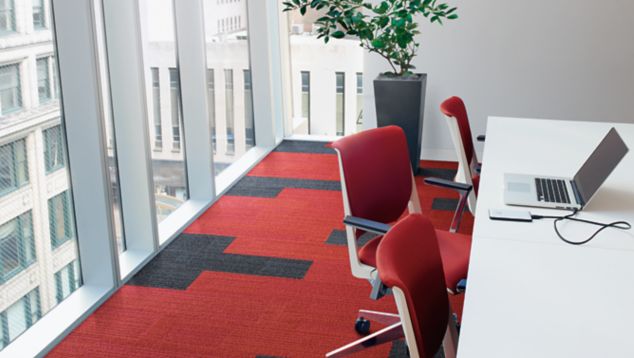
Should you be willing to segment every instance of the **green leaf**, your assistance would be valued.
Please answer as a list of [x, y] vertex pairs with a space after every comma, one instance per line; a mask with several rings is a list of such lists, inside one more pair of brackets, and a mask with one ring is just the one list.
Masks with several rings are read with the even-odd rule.
[[374, 12], [381, 15], [386, 13], [389, 8], [389, 4], [387, 2], [383, 1], [379, 6], [373, 9]]
[[331, 35], [333, 38], [340, 39], [344, 37], [345, 35], [346, 34], [342, 31], [339, 30], [334, 32]]
[[371, 43], [372, 47], [376, 48], [377, 49], [381, 49], [385, 47], [385, 43], [380, 39], [373, 39]]
[[458, 19], [458, 15], [456, 14], [452, 14], [448, 16], [447, 15], [447, 19], [453, 20]]
[[301, 7], [300, 8], [300, 13], [302, 16], [306, 14], [307, 6], [305, 5]]

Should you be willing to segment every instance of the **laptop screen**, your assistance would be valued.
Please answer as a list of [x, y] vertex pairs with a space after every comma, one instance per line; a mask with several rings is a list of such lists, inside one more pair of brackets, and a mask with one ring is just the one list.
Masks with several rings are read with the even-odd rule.
[[584, 202], [587, 203], [609, 175], [623, 158], [628, 151], [628, 147], [625, 144], [615, 128], [611, 128], [607, 135], [603, 139], [586, 161], [574, 177], [574, 181], [581, 196]]

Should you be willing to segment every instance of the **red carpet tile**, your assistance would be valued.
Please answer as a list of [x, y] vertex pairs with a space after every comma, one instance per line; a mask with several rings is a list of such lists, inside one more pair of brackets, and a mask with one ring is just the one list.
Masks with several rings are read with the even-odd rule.
[[248, 175], [270, 177], [277, 177], [299, 179], [326, 180], [339, 180], [338, 161], [337, 156], [333, 154], [318, 154], [300, 153], [278, 152], [272, 152], [268, 156], [252, 169]]
[[[303, 280], [231, 273], [203, 271], [186, 290], [165, 289], [125, 285], [51, 352], [49, 357], [254, 357], [258, 355], [288, 357], [321, 357], [327, 352], [358, 338], [352, 326], [359, 308], [396, 312], [392, 297], [374, 301], [369, 299], [370, 285], [351, 276], [345, 246], [324, 243], [333, 229], [343, 230], [341, 192], [285, 188], [276, 198], [262, 198], [239, 196], [224, 196], [186, 229], [186, 233], [228, 236], [236, 238], [224, 253], [228, 253], [308, 260], [313, 262]], [[319, 180], [338, 180], [338, 165], [335, 155], [273, 152], [253, 169], [248, 175]], [[451, 211], [431, 211], [433, 198], [457, 198], [456, 194], [451, 191], [425, 185], [420, 178], [416, 178], [424, 214], [431, 218], [436, 227], [447, 228], [453, 215]], [[391, 348], [391, 343], [366, 350], [357, 355], [364, 357], [387, 357]], [[455, 169], [455, 163], [437, 162], [422, 162], [426, 167]], [[461, 314], [463, 295], [451, 297], [452, 307]], [[473, 219], [468, 213], [463, 221], [462, 232], [470, 234]]]

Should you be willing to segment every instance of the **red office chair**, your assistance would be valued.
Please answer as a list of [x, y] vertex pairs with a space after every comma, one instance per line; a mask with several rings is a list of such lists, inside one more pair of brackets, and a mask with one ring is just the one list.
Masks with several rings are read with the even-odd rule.
[[384, 284], [392, 289], [411, 357], [433, 358], [443, 343], [445, 357], [456, 357], [457, 335], [456, 327], [451, 318], [443, 268], [443, 260], [436, 233], [430, 221], [419, 214], [412, 214], [400, 221], [385, 235], [377, 250], [377, 265], [380, 277]]
[[[409, 161], [406, 139], [401, 127], [390, 126], [369, 130], [343, 138], [332, 144], [337, 152], [339, 159], [349, 259], [353, 276], [369, 280], [372, 284], [372, 298], [377, 299], [386, 293], [385, 287], [381, 284], [376, 271], [376, 249], [382, 237], [390, 228], [390, 224], [399, 219], [407, 210], [411, 213], [421, 213], [420, 204]], [[471, 240], [470, 236], [439, 231], [438, 235], [445, 266], [447, 289], [452, 293], [461, 291], [461, 284], [466, 277], [469, 257]], [[366, 345], [371, 341], [391, 340], [403, 333], [400, 328], [389, 330], [383, 330], [354, 343]], [[359, 310], [359, 319], [367, 318], [388, 324], [398, 322], [398, 317], [394, 314]], [[379, 235], [360, 247], [356, 241], [364, 232], [371, 232]], [[346, 352], [347, 346], [333, 352], [333, 356]], [[462, 185], [464, 190], [470, 190], [470, 186], [449, 182], [456, 187]], [[366, 330], [358, 330], [361, 334]]]
[[[446, 116], [451, 135], [457, 155], [459, 164], [458, 172], [456, 176], [456, 181], [468, 184], [473, 186], [473, 191], [469, 193], [468, 198], [469, 207], [472, 213], [475, 213], [477, 193], [479, 188], [480, 166], [474, 147], [469, 121], [466, 108], [461, 98], [455, 96], [447, 99], [441, 104], [440, 109], [442, 113]], [[477, 136], [477, 141], [485, 141], [485, 136]]]

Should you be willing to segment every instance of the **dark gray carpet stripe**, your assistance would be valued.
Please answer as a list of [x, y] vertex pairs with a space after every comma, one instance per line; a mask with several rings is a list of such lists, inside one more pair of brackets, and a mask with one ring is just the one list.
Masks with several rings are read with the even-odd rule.
[[234, 239], [232, 237], [190, 234], [182, 234], [162, 251], [136, 275], [127, 284], [142, 286], [177, 289], [185, 290], [203, 271], [215, 271], [254, 275], [302, 279], [311, 265], [312, 261], [222, 253]]
[[432, 202], [432, 210], [451, 211], [455, 211], [456, 208], [458, 204], [458, 199], [444, 198], [434, 198]]
[[270, 177], [246, 176], [227, 192], [227, 195], [272, 198], [276, 197], [284, 188], [312, 189], [337, 191], [341, 190], [340, 181], [334, 181], [320, 180], [298, 179], [280, 178]]
[[444, 179], [449, 180], [453, 180], [456, 175], [457, 170], [453, 169], [431, 168], [420, 168], [418, 175], [425, 177], [435, 177]]
[[[338, 230], [334, 229], [330, 234], [326, 242], [328, 244], [342, 246], [346, 246], [347, 244], [346, 234], [345, 230]], [[358, 240], [358, 245], [361, 246], [365, 245], [368, 241], [377, 236], [377, 235], [370, 233], [364, 233]]]
[[303, 141], [285, 140], [273, 151], [278, 152], [305, 153], [322, 154], [337, 154], [332, 148], [324, 147], [329, 143], [327, 142]]

